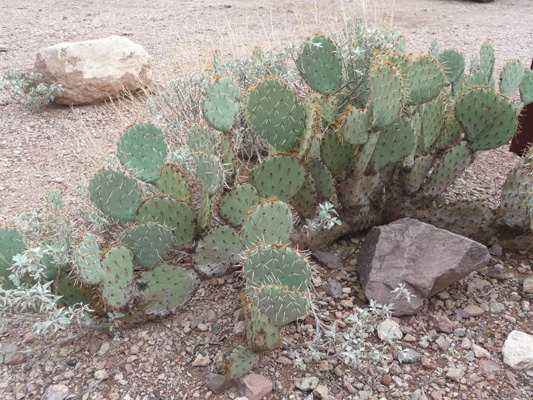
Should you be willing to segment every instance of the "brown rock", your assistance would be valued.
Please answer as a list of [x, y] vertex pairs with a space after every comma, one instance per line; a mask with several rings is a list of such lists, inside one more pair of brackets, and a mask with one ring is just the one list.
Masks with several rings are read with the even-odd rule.
[[17, 353], [6, 353], [4, 359], [4, 364], [10, 366], [18, 365], [23, 363], [25, 361], [25, 357], [23, 354]]
[[244, 396], [250, 400], [259, 400], [272, 391], [273, 387], [273, 383], [268, 379], [261, 375], [257, 374], [250, 374], [243, 377], [239, 378], [237, 382], [241, 395]]
[[206, 385], [209, 390], [216, 395], [220, 394], [227, 390], [227, 389], [231, 387], [231, 382], [227, 382], [223, 375], [213, 373], [209, 373], [206, 377]]
[[428, 318], [431, 327], [432, 326], [433, 327], [438, 331], [446, 333], [452, 333], [454, 330], [457, 323], [458, 322], [453, 322], [448, 319], [449, 318], [445, 316], [435, 315], [430, 315]]
[[[490, 258], [487, 248], [479, 243], [467, 238], [409, 218], [404, 218], [387, 225], [372, 228], [367, 236], [358, 256], [358, 272], [363, 289], [367, 298], [375, 300], [380, 304], [395, 304], [394, 315], [398, 316], [415, 314], [423, 305], [424, 299], [436, 294], [471, 273], [485, 266]], [[391, 291], [401, 283], [415, 296], [409, 303], [405, 298], [397, 300]]]
[[477, 317], [483, 314], [485, 311], [479, 307], [475, 305], [468, 305], [463, 311], [469, 314], [469, 316], [473, 317]]

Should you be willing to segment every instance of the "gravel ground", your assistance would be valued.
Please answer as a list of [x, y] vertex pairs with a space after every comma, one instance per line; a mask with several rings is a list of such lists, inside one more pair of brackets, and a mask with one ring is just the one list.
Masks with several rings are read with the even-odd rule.
[[[325, 1], [297, 0], [291, 2], [215, 0], [210, 1], [142, 0], [98, 2], [0, 0], [0, 74], [9, 68], [32, 68], [37, 49], [60, 42], [87, 40], [119, 33], [144, 46], [153, 57], [155, 85], [162, 85], [183, 70], [190, 70], [207, 62], [216, 48], [226, 56], [249, 54], [255, 45], [269, 46], [288, 43], [312, 32], [331, 30], [347, 16], [367, 16], [370, 22], [380, 19], [392, 19], [406, 37], [408, 49], [415, 53], [427, 50], [433, 38], [439, 38], [442, 48], [453, 47], [468, 55], [476, 54], [485, 38], [494, 41], [497, 70], [511, 57], [529, 65], [533, 53], [532, 2], [528, 0], [496, 0], [488, 5], [466, 0]], [[284, 343], [275, 351], [264, 355], [253, 371], [274, 381], [274, 390], [267, 399], [304, 399], [308, 395], [295, 387], [295, 379], [315, 375], [336, 399], [374, 398], [489, 399], [533, 398], [533, 371], [513, 371], [503, 364], [500, 349], [509, 332], [515, 329], [532, 334], [530, 302], [521, 289], [524, 278], [532, 274], [529, 254], [507, 254], [491, 259], [491, 265], [503, 265], [504, 280], [487, 277], [487, 269], [474, 274], [431, 299], [424, 310], [414, 317], [398, 319], [405, 334], [403, 345], [417, 351], [421, 360], [412, 364], [390, 363], [390, 371], [382, 376], [371, 369], [355, 371], [341, 365], [335, 355], [316, 361], [304, 353], [302, 343], [313, 340], [314, 331], [312, 318], [287, 327]], [[0, 327], [1, 352], [22, 351], [13, 366], [0, 365], [0, 399], [40, 399], [52, 385], [65, 385], [71, 398], [96, 399], [233, 399], [241, 396], [235, 387], [216, 397], [205, 386], [205, 374], [217, 371], [227, 350], [242, 336], [242, 310], [240, 306], [240, 277], [236, 274], [203, 282], [195, 297], [179, 315], [130, 330], [81, 333], [72, 328], [50, 336], [34, 336], [27, 321], [11, 322]], [[78, 181], [88, 177], [103, 158], [113, 152], [118, 136], [129, 123], [142, 119], [143, 107], [116, 103], [72, 108], [52, 106], [38, 116], [15, 104], [0, 107], [0, 222], [42, 206], [45, 194], [52, 188], [61, 192], [70, 207], [78, 202], [72, 193]], [[329, 250], [343, 255], [352, 246], [355, 252], [344, 261], [349, 271], [333, 271], [317, 264], [314, 279], [318, 291], [314, 295], [322, 321], [339, 320], [341, 332], [350, 324], [344, 322], [354, 304], [361, 305], [362, 292], [353, 270], [359, 245], [342, 240]], [[517, 159], [504, 147], [482, 154], [450, 191], [453, 196], [493, 205], [507, 173]], [[458, 322], [453, 333], [443, 333], [429, 325], [430, 315], [447, 315]], [[326, 296], [319, 283], [333, 279], [341, 282], [346, 291], [338, 300]], [[466, 317], [460, 311], [473, 304], [483, 309], [482, 315]], [[190, 366], [199, 354], [209, 358], [208, 366]], [[296, 367], [295, 356], [301, 354], [307, 370]]]

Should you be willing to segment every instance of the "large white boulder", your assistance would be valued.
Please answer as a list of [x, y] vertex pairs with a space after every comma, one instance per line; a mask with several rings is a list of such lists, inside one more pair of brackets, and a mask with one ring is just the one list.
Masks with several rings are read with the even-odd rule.
[[43, 74], [42, 81], [48, 84], [55, 83], [61, 84], [64, 91], [53, 100], [57, 103], [67, 105], [76, 105], [96, 103], [115, 97], [124, 91], [134, 92], [147, 85], [151, 80], [150, 56], [142, 46], [133, 42], [127, 38], [119, 36], [111, 36], [107, 38], [82, 42], [62, 43], [39, 50], [36, 59], [34, 71]]
[[515, 330], [513, 330], [506, 339], [502, 348], [503, 360], [505, 364], [514, 369], [528, 369], [533, 368], [533, 336], [523, 332]]

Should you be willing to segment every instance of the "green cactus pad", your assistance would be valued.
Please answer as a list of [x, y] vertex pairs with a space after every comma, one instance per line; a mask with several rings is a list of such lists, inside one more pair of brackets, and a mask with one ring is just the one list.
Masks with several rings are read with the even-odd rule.
[[519, 87], [522, 80], [524, 76], [525, 69], [523, 65], [517, 60], [510, 60], [503, 68], [500, 76], [499, 87], [500, 93], [508, 98], [512, 98], [515, 92]]
[[449, 85], [456, 81], [463, 75], [465, 67], [465, 60], [462, 54], [458, 50], [454, 49], [446, 49], [439, 55], [438, 59], [442, 66], [444, 70], [446, 79], [446, 84]]
[[244, 248], [251, 248], [255, 245], [261, 243], [285, 243], [289, 238], [292, 230], [293, 222], [292, 214], [288, 205], [281, 201], [268, 201], [261, 204], [249, 215], [240, 232], [241, 242]]
[[388, 126], [385, 130], [381, 132], [377, 141], [376, 147], [368, 164], [377, 172], [388, 165], [396, 163], [413, 152], [416, 145], [416, 133], [412, 124], [406, 116], [401, 115], [395, 123]]
[[338, 88], [342, 82], [342, 60], [336, 46], [329, 38], [320, 35], [316, 35], [304, 41], [299, 55], [296, 61], [297, 66], [303, 79], [307, 82], [310, 87], [322, 94], [330, 94]]
[[280, 200], [287, 201], [297, 193], [304, 183], [306, 172], [304, 167], [297, 158], [289, 155], [276, 155], [264, 161], [256, 166], [250, 175], [248, 182], [252, 184], [257, 188], [259, 195], [263, 198], [268, 198], [275, 197]]
[[206, 127], [199, 125], [194, 125], [189, 128], [188, 135], [188, 139], [187, 144], [191, 152], [205, 152], [215, 154], [217, 146], [216, 137], [214, 133], [209, 131]]
[[317, 193], [316, 186], [311, 176], [306, 176], [303, 184], [298, 192], [291, 198], [291, 202], [294, 207], [300, 216], [304, 218], [313, 218], [316, 209], [317, 201]]
[[69, 276], [68, 274], [62, 273], [56, 288], [58, 295], [63, 297], [58, 301], [62, 304], [65, 304], [70, 306], [81, 303], [87, 305], [91, 303], [92, 297], [89, 289], [85, 288], [86, 289], [81, 288], [78, 282], [74, 278]]
[[407, 92], [406, 96], [409, 102], [416, 104], [420, 104], [428, 102], [438, 96], [444, 86], [445, 76], [442, 65], [436, 59], [430, 56], [421, 56], [416, 59], [408, 68], [406, 83], [406, 88]]
[[97, 207], [106, 215], [123, 220], [132, 221], [135, 217], [136, 211], [142, 200], [143, 193], [140, 184], [133, 178], [127, 175], [123, 171], [108, 168], [104, 168], [97, 172], [92, 179], [88, 187], [90, 198]]
[[434, 39], [431, 44], [430, 48], [428, 52], [429, 55], [437, 59], [439, 58], [439, 41], [436, 39]]
[[132, 174], [144, 181], [155, 184], [167, 153], [167, 146], [163, 132], [153, 124], [147, 123], [140, 124], [136, 123], [125, 131], [122, 135], [118, 143], [117, 150], [117, 156], [124, 167]]
[[195, 269], [201, 276], [208, 277], [220, 276], [224, 275], [233, 267], [238, 263], [238, 254], [242, 248], [239, 235], [233, 228], [226, 226], [220, 226], [213, 229], [202, 238], [197, 245], [193, 259], [193, 264]]
[[173, 235], [171, 229], [164, 225], [159, 224], [155, 222], [148, 222], [146, 223], [133, 225], [124, 232], [121, 238], [122, 244], [129, 248], [133, 255], [133, 259], [136, 264], [147, 269], [151, 269], [157, 265], [160, 261], [173, 246]]
[[533, 103], [533, 70], [529, 69], [526, 69], [522, 80], [519, 87], [520, 96], [522, 101], [526, 106]]
[[177, 164], [171, 163], [167, 163], [162, 168], [158, 179], [156, 185], [160, 193], [169, 196], [177, 198], [184, 201], [189, 201], [191, 195], [188, 183], [180, 172], [180, 168]]
[[480, 53], [479, 68], [484, 72], [486, 77], [488, 81], [486, 84], [488, 85], [491, 79], [493, 73], [495, 61], [494, 48], [492, 42], [486, 40], [482, 45], [480, 49]]
[[26, 249], [26, 245], [24, 241], [22, 233], [13, 227], [4, 226], [0, 226], [0, 283], [4, 289], [9, 289], [13, 287], [12, 283], [8, 278], [12, 272], [8, 269], [12, 266], [12, 258]]
[[257, 190], [254, 186], [245, 183], [237, 185], [235, 188], [225, 193], [221, 200], [219, 208], [219, 214], [228, 223], [235, 227], [241, 226], [246, 220], [248, 216], [248, 211], [252, 208], [257, 206], [260, 202], [260, 198]]
[[310, 173], [315, 184], [316, 192], [319, 200], [324, 199], [328, 199], [334, 194], [335, 190], [335, 186], [333, 177], [331, 173], [327, 167], [318, 159], [318, 158], [312, 157], [307, 160], [306, 167], [309, 173]]
[[318, 113], [314, 96], [311, 96], [306, 99], [304, 107], [305, 117], [305, 123], [303, 133], [300, 139], [300, 145], [298, 153], [298, 157], [300, 160], [304, 160], [308, 157], [313, 156], [319, 156], [319, 150], [320, 140], [314, 125], [319, 122]]
[[143, 201], [138, 210], [136, 218], [137, 222], [157, 222], [165, 225], [173, 230], [174, 243], [174, 247], [178, 249], [189, 247], [196, 231], [196, 221], [197, 215], [193, 208], [188, 204], [175, 198], [163, 196], [154, 196]]
[[502, 218], [506, 225], [515, 229], [522, 229], [527, 228], [531, 225], [530, 216], [531, 205], [530, 207], [531, 189], [533, 186], [533, 178], [526, 168], [520, 167], [510, 171], [501, 190], [501, 200], [498, 206], [497, 212]]
[[368, 141], [362, 146], [358, 148], [354, 155], [351, 163], [350, 168], [354, 175], [361, 176], [365, 171], [369, 163], [376, 148], [377, 143], [381, 134], [380, 132], [375, 132], [370, 135]]
[[275, 349], [281, 340], [281, 336], [280, 329], [272, 323], [268, 317], [253, 306], [249, 306], [245, 310], [246, 331], [247, 343], [252, 350], [256, 352], [261, 352]]
[[417, 191], [421, 187], [425, 180], [432, 166], [433, 160], [433, 154], [427, 154], [415, 158], [412, 167], [408, 170], [403, 170], [402, 173], [401, 179], [404, 190], [408, 193], [413, 193]]
[[353, 155], [356, 149], [356, 147], [339, 138], [336, 132], [331, 131], [331, 132], [326, 133], [322, 139], [320, 147], [320, 155], [323, 162], [329, 170], [334, 176], [339, 176], [346, 170], [350, 163]]
[[102, 279], [99, 285], [101, 295], [108, 307], [117, 310], [127, 305], [131, 299], [131, 295], [132, 289], [131, 284], [133, 280], [133, 256], [129, 249], [123, 246], [118, 247], [113, 247], [105, 253], [102, 259], [102, 268], [103, 270]]
[[306, 316], [309, 309], [309, 304], [305, 294], [297, 291], [292, 291], [282, 286], [276, 285], [265, 285], [256, 290], [252, 295], [253, 305], [261, 312], [268, 316], [274, 325], [279, 326], [288, 324], [298, 319]]
[[445, 112], [444, 121], [444, 130], [441, 135], [436, 144], [436, 148], [440, 150], [446, 149], [460, 141], [463, 129], [457, 120], [455, 116], [455, 110], [450, 110]]
[[246, 281], [247, 287], [253, 291], [264, 285], [273, 284], [286, 286], [290, 290], [296, 290], [300, 292], [304, 292], [309, 284], [311, 279], [311, 268], [306, 258], [298, 252], [284, 246], [272, 244], [265, 244], [257, 247], [248, 252], [243, 264], [243, 275]]
[[457, 119], [465, 130], [465, 134], [468, 139], [472, 141], [472, 147], [473, 151], [492, 149], [507, 143], [515, 135], [518, 122], [515, 111], [511, 103], [506, 99], [502, 97], [491, 88], [476, 87], [463, 94], [457, 101], [455, 107], [455, 114]]
[[443, 131], [443, 126], [442, 122], [444, 118], [445, 106], [442, 96], [440, 96], [432, 101], [419, 106], [419, 111], [421, 119], [421, 130], [418, 139], [416, 152], [419, 153], [430, 151], [434, 149], [436, 143]]
[[368, 140], [370, 125], [372, 114], [368, 109], [362, 110], [352, 107], [346, 114], [342, 122], [342, 134], [345, 141], [352, 145], [361, 145], [367, 142]]
[[250, 94], [248, 105], [249, 118], [258, 133], [264, 138], [274, 147], [281, 151], [292, 151], [297, 145], [298, 141], [304, 130], [305, 118], [305, 113], [303, 104], [296, 95], [293, 89], [280, 80], [274, 79], [270, 79], [260, 83], [254, 88]]
[[194, 153], [194, 160], [196, 167], [196, 173], [202, 185], [202, 189], [209, 195], [213, 195], [221, 189], [224, 183], [224, 168], [218, 158], [212, 154], [202, 152]]
[[200, 282], [195, 272], [170, 263], [166, 263], [158, 266], [151, 270], [144, 272], [137, 281], [138, 291], [142, 303], [147, 306], [144, 310], [145, 314], [151, 317], [163, 317], [174, 312], [188, 302], [192, 297]]
[[233, 125], [234, 118], [239, 108], [240, 93], [239, 88], [232, 78], [227, 77], [222, 79], [218, 79], [206, 88], [206, 99], [202, 104], [202, 109], [204, 117], [213, 128], [223, 132], [229, 131]]
[[473, 160], [473, 151], [469, 148], [468, 143], [464, 141], [450, 148], [443, 156], [439, 163], [433, 170], [431, 175], [423, 186], [423, 191], [426, 196], [437, 196], [445, 191], [450, 184], [454, 182], [456, 178], [460, 175]]
[[84, 235], [74, 253], [74, 269], [79, 280], [87, 285], [95, 285], [101, 282], [103, 275], [103, 271], [100, 258], [101, 254], [97, 236], [90, 233]]
[[338, 105], [339, 101], [338, 97], [334, 96], [330, 96], [329, 98], [325, 99], [319, 97], [317, 101], [319, 106], [319, 112], [324, 122], [328, 125], [334, 122], [338, 115]]
[[227, 379], [231, 381], [232, 380], [237, 379], [247, 374], [259, 360], [259, 356], [247, 347], [243, 345], [241, 345], [234, 350], [229, 357], [227, 364], [225, 364], [224, 368], [227, 372]]
[[391, 63], [384, 63], [377, 67], [371, 74], [369, 85], [370, 93], [370, 97], [372, 104], [372, 113], [373, 117], [372, 128], [376, 130], [381, 130], [394, 122], [402, 109], [404, 102], [404, 84], [400, 74], [396, 68]]

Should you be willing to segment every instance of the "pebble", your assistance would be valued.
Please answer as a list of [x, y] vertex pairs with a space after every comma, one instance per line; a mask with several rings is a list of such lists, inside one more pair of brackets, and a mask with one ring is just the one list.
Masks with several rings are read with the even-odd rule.
[[454, 330], [456, 323], [449, 320], [447, 316], [435, 315], [429, 315], [428, 319], [430, 323], [431, 324], [439, 331], [446, 333], [452, 333]]
[[97, 354], [100, 357], [102, 357], [109, 351], [110, 347], [110, 342], [104, 342], [101, 346]]
[[499, 314], [505, 311], [505, 305], [499, 302], [494, 302], [489, 304], [489, 308], [491, 313], [495, 314]]
[[49, 386], [41, 399], [42, 400], [64, 400], [69, 394], [69, 390], [67, 386], [63, 385], [52, 385], [50, 386]]
[[338, 281], [334, 280], [330, 280], [322, 285], [323, 290], [331, 297], [334, 298], [339, 298], [343, 293], [342, 286]]
[[319, 385], [314, 389], [313, 394], [314, 395], [319, 399], [327, 400], [329, 398], [328, 389], [326, 386], [322, 385]]
[[523, 280], [523, 292], [527, 294], [533, 294], [533, 276], [531, 276]]
[[99, 380], [103, 380], [108, 378], [108, 374], [107, 371], [103, 370], [99, 370], [94, 373], [94, 375], [95, 379]]
[[203, 323], [200, 323], [197, 327], [198, 330], [202, 332], [205, 332], [209, 330], [207, 329], [209, 329], [207, 325]]
[[208, 366], [211, 362], [211, 360], [207, 357], [203, 355], [199, 354], [192, 363], [192, 366], [195, 367], [201, 367]]
[[490, 352], [478, 345], [474, 344], [472, 344], [472, 349], [474, 353], [477, 358], [490, 358]]
[[440, 336], [435, 341], [439, 348], [444, 351], [448, 350], [449, 346], [450, 348], [451, 343], [447, 341], [444, 337]]
[[390, 319], [388, 319], [378, 324], [377, 329], [377, 334], [379, 338], [383, 341], [387, 342], [391, 340], [402, 339], [403, 335], [401, 331], [400, 327], [398, 323]]
[[477, 317], [483, 314], [484, 312], [484, 310], [479, 307], [475, 305], [469, 305], [462, 310], [470, 315], [469, 316], [473, 317]]
[[261, 375], [257, 374], [250, 374], [243, 377], [239, 378], [237, 382], [240, 394], [250, 400], [259, 400], [268, 394], [273, 390], [273, 385], [272, 381], [265, 377]]
[[295, 382], [295, 386], [302, 391], [311, 391], [315, 389], [318, 386], [319, 382], [319, 378], [317, 377], [305, 377], [303, 378], [298, 378]]
[[493, 373], [498, 372], [502, 369], [501, 368], [497, 363], [491, 360], [488, 360], [484, 359], [479, 361], [479, 365], [482, 370], [486, 373]]
[[462, 341], [460, 347], [466, 350], [470, 350], [472, 345], [472, 344], [471, 340], [467, 337], [464, 337]]
[[231, 386], [231, 382], [227, 381], [224, 375], [217, 374], [213, 373], [209, 373], [206, 378], [206, 385], [209, 390], [216, 395], [220, 394], [227, 390]]
[[449, 368], [447, 374], [446, 372], [446, 377], [451, 379], [457, 382], [461, 382], [460, 381], [464, 376], [465, 372], [463, 370], [456, 368]]

